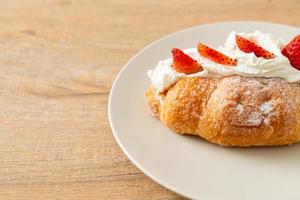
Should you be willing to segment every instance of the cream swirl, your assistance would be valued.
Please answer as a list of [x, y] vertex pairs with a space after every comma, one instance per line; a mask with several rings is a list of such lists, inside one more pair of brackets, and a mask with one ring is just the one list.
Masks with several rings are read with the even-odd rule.
[[[237, 66], [228, 66], [219, 64], [211, 61], [199, 55], [199, 54], [196, 48], [190, 48], [183, 51], [202, 65], [203, 71], [193, 74], [188, 75], [175, 71], [172, 67], [172, 57], [160, 62], [154, 69], [147, 72], [153, 86], [160, 91], [163, 91], [175, 83], [181, 78], [186, 76], [213, 77], [219, 77], [237, 75], [248, 77], [260, 77], [271, 78], [275, 77], [283, 79], [290, 83], [300, 82], [300, 71], [291, 66], [289, 61], [286, 57], [282, 55], [281, 51], [285, 44], [282, 40], [268, 33], [263, 33], [259, 31], [256, 31], [252, 33], [237, 33], [233, 31], [230, 33], [224, 45], [216, 49], [228, 56], [229, 56], [238, 60]], [[271, 59], [265, 59], [261, 57], [256, 57], [255, 53], [246, 53], [240, 50], [237, 45], [235, 39], [236, 34], [251, 40], [253, 41], [265, 49], [275, 54], [275, 58]]]

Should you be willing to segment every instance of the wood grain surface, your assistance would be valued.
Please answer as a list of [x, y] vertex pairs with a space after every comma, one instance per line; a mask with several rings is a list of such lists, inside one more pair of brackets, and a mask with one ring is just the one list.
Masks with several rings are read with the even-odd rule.
[[181, 1], [173, 0], [165, 1], [143, 0], [106, 0], [14, 0], [0, 2], [0, 169], [0, 199], [137, 199], [184, 199], [153, 182], [134, 166], [121, 151], [114, 139], [107, 118], [107, 108], [108, 96], [114, 77], [129, 58], [146, 45], [162, 36], [187, 27], [212, 22], [232, 20], [259, 20], [283, 23], [300, 26], [300, 0], [294, 0], [236, 0], [189, 0]]

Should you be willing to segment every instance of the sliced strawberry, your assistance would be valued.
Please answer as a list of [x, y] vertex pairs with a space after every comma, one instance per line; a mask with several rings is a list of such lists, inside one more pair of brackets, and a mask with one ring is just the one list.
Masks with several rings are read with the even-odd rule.
[[181, 50], [177, 48], [173, 48], [172, 50], [173, 58], [173, 68], [177, 71], [181, 73], [190, 74], [198, 72], [202, 70], [202, 67], [198, 62], [187, 55]]
[[253, 53], [258, 57], [262, 57], [266, 59], [270, 59], [275, 57], [276, 56], [272, 53], [264, 49], [253, 42], [241, 36], [237, 35], [236, 34], [235, 40], [236, 38], [236, 43], [240, 50], [246, 53]]
[[300, 34], [299, 34], [288, 44], [285, 47], [282, 51], [282, 54], [288, 58], [292, 66], [300, 70]]
[[199, 43], [197, 47], [198, 49], [199, 54], [204, 57], [209, 59], [215, 62], [223, 65], [236, 66], [237, 64], [237, 60], [229, 57], [207, 46], [201, 43]]

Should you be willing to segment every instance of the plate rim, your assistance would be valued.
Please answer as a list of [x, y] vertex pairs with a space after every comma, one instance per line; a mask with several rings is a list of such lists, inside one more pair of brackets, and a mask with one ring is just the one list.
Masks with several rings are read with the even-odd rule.
[[186, 198], [191, 199], [197, 199], [199, 198], [186, 193], [179, 189], [167, 183], [147, 170], [137, 161], [133, 158], [122, 143], [114, 127], [114, 123], [112, 119], [112, 113], [111, 115], [112, 109], [111, 105], [112, 103], [112, 96], [118, 81], [126, 69], [131, 63], [133, 61], [145, 51], [149, 48], [155, 45], [165, 39], [181, 33], [191, 31], [189, 30], [200, 28], [198, 27], [204, 28], [210, 26], [216, 26], [230, 24], [247, 23], [256, 24], [260, 23], [261, 24], [265, 24], [277, 26], [285, 26], [288, 28], [299, 28], [299, 27], [291, 25], [265, 21], [241, 20], [237, 20], [235, 21], [223, 21], [210, 23], [206, 23], [193, 26], [182, 29], [176, 31], [163, 36], [151, 42], [143, 48], [135, 53], [122, 67], [121, 69], [115, 77], [109, 93], [107, 115], [108, 113], [108, 119], [111, 130], [115, 140], [123, 152], [132, 163], [148, 177], [155, 182], [167, 189]]

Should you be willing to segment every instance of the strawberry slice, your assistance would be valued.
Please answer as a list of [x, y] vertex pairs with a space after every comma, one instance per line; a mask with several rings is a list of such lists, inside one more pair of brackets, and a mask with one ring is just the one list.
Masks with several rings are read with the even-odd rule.
[[246, 53], [252, 53], [252, 52], [258, 57], [262, 57], [266, 59], [270, 59], [275, 57], [276, 56], [272, 53], [264, 49], [253, 42], [239, 35], [236, 35], [235, 37], [237, 46], [238, 46], [240, 50]]
[[199, 43], [197, 47], [200, 55], [222, 65], [235, 66], [237, 65], [237, 60], [229, 57], [207, 46], [201, 43]]
[[181, 73], [190, 74], [198, 72], [202, 70], [202, 67], [198, 62], [187, 55], [181, 50], [177, 48], [173, 48], [172, 50], [173, 60], [173, 67], [176, 71]]
[[282, 54], [288, 58], [292, 66], [299, 70], [300, 70], [300, 34], [299, 34], [288, 44], [285, 47], [282, 51]]

